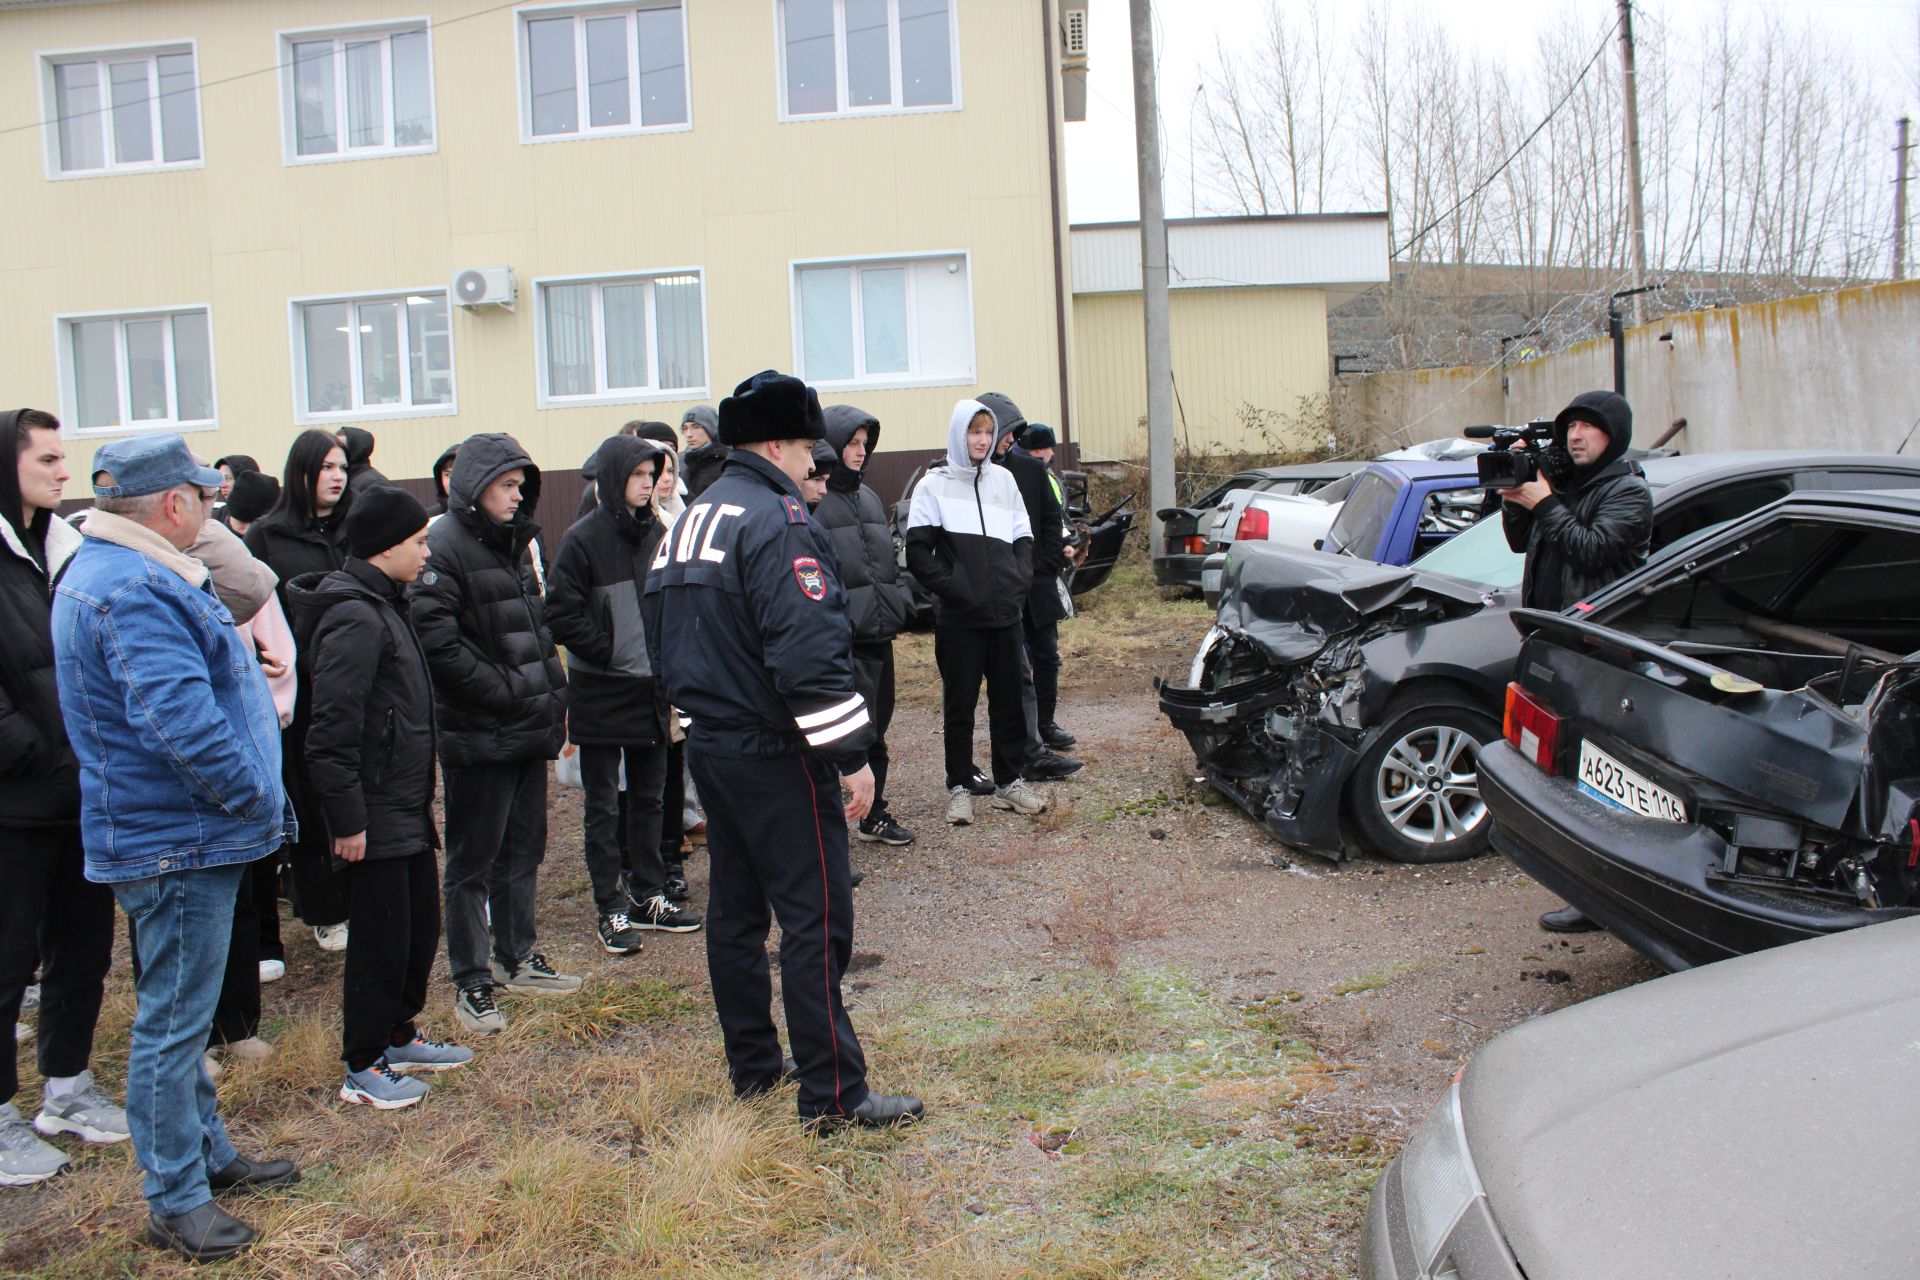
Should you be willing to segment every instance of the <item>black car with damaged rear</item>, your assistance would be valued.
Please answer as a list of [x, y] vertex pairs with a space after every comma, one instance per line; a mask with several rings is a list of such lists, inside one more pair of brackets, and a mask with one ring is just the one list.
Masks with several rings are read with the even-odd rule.
[[1481, 753], [1483, 795], [1495, 818], [1494, 845], [1528, 873], [1637, 950], [1673, 970], [1915, 913], [1920, 898], [1920, 498], [1900, 492], [1790, 496], [1621, 581], [1585, 615], [1516, 611], [1513, 620], [1526, 637], [1508, 696], [1504, 739]]

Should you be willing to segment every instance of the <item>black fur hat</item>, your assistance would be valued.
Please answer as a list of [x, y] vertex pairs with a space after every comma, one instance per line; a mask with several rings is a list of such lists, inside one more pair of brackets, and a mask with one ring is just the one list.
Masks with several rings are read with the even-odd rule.
[[750, 443], [799, 438], [818, 440], [825, 436], [824, 417], [816, 392], [798, 378], [768, 369], [737, 385], [732, 395], [721, 402], [718, 413], [718, 434], [720, 443], [732, 447]]

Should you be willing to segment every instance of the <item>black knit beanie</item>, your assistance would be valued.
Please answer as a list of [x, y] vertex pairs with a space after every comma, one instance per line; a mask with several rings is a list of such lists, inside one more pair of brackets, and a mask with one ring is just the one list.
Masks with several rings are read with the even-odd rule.
[[226, 506], [227, 515], [231, 518], [250, 523], [265, 516], [277, 502], [280, 494], [280, 483], [275, 477], [256, 471], [244, 471], [235, 476]]
[[824, 417], [816, 392], [798, 378], [768, 369], [737, 385], [732, 395], [721, 402], [718, 413], [719, 442], [731, 447], [750, 443], [799, 438], [818, 440], [825, 436]]
[[346, 518], [345, 527], [351, 556], [367, 561], [417, 533], [428, 524], [428, 515], [419, 501], [406, 491], [394, 487], [374, 486], [357, 496]]

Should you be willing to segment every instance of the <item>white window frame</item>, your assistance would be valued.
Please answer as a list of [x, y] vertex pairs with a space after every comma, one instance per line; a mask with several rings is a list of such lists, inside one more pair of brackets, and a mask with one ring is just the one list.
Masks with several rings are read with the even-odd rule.
[[[188, 38], [103, 47], [45, 50], [35, 52], [42, 112], [45, 172], [49, 181], [79, 180], [111, 176], [205, 168], [205, 131], [200, 59], [196, 39]], [[101, 107], [98, 113], [102, 134], [104, 166], [73, 171], [62, 169], [59, 133], [60, 116], [55, 74], [57, 65], [91, 62], [101, 63]], [[115, 161], [112, 131], [111, 82], [105, 66], [112, 61], [126, 61], [138, 57], [147, 60], [155, 161], [124, 163]], [[193, 56], [196, 141], [196, 159], [165, 162], [158, 85], [157, 57], [183, 51]]]
[[[283, 30], [276, 32], [276, 51], [280, 74], [280, 106], [282, 121], [283, 163], [288, 166], [337, 163], [356, 160], [437, 153], [440, 135], [431, 19], [423, 16], [370, 23], [339, 24]], [[376, 147], [352, 147], [347, 144], [345, 44], [355, 37], [382, 39], [383, 46], [382, 69], [383, 129], [390, 140], [394, 130], [394, 93], [391, 36], [421, 32], [427, 38], [427, 92], [433, 135], [431, 143], [402, 146], [391, 143]], [[298, 152], [298, 108], [293, 45], [322, 39], [333, 40], [336, 101], [341, 144], [334, 153], [303, 155]]]
[[[457, 361], [453, 336], [453, 317], [457, 309], [445, 285], [430, 285], [417, 288], [303, 296], [289, 299], [290, 342], [295, 424], [303, 426], [351, 425], [358, 422], [454, 416], [458, 414]], [[411, 296], [437, 296], [446, 299], [448, 314], [448, 378], [451, 397], [447, 403], [358, 405], [352, 409], [314, 412], [309, 407], [306, 355], [306, 308], [313, 305], [344, 304], [354, 307], [363, 302], [400, 301], [402, 324], [398, 344], [404, 362], [408, 357], [410, 313], [405, 301]], [[350, 392], [357, 403], [364, 394], [362, 355], [355, 334], [348, 334]], [[410, 369], [401, 381], [403, 397], [409, 402], [412, 394]]]
[[772, 0], [775, 49], [777, 117], [780, 122], [789, 123], [893, 115], [915, 115], [959, 111], [963, 109], [958, 13], [961, 0], [949, 0], [949, 52], [953, 102], [913, 107], [898, 105], [903, 99], [899, 0], [887, 0], [892, 102], [886, 106], [852, 107], [848, 102], [845, 11], [845, 0], [833, 0], [836, 79], [836, 107], [833, 111], [793, 114], [788, 111], [787, 70], [784, 0]]
[[[709, 397], [712, 375], [709, 335], [709, 300], [705, 267], [692, 266], [677, 268], [652, 268], [641, 270], [534, 278], [534, 300], [536, 406], [541, 410], [604, 405], [702, 400]], [[547, 291], [548, 286], [651, 284], [658, 279], [687, 275], [698, 279], [700, 288], [702, 369], [707, 381], [699, 387], [659, 388], [659, 335], [655, 293], [650, 286], [645, 297], [649, 341], [648, 370], [655, 383], [652, 388], [624, 388], [607, 391], [603, 291], [596, 286], [593, 296], [595, 391], [584, 395], [552, 395], [548, 354]]]
[[[62, 313], [53, 316], [62, 428], [64, 437], [85, 438], [121, 437], [161, 432], [193, 433], [219, 429], [218, 387], [213, 309], [211, 303], [192, 303], [160, 307]], [[208, 332], [208, 378], [213, 410], [211, 418], [182, 420], [176, 418], [132, 420], [129, 389], [126, 373], [126, 321], [161, 319], [192, 313], [205, 314]], [[72, 326], [77, 322], [115, 320], [115, 360], [121, 424], [101, 427], [81, 427], [73, 355]], [[163, 325], [163, 354], [169, 404], [177, 411], [178, 393], [172, 325]]]
[[[666, 134], [693, 130], [693, 92], [688, 23], [689, 0], [659, 7], [677, 7], [681, 12], [682, 56], [686, 88], [686, 120], [681, 123], [648, 126], [641, 124], [640, 82], [634, 13], [645, 6], [634, 0], [602, 0], [586, 3], [564, 3], [522, 6], [515, 9], [514, 38], [519, 100], [518, 109], [521, 143], [527, 145], [582, 141], [607, 137]], [[623, 14], [627, 17], [629, 124], [593, 127], [585, 118], [589, 112], [587, 62], [584, 21], [575, 23], [575, 66], [579, 128], [569, 133], [534, 134], [531, 74], [528, 58], [528, 22], [561, 17], [583, 18]]]
[[[977, 347], [971, 251], [953, 250], [789, 260], [793, 368], [811, 385], [822, 390], [859, 390], [973, 385], [977, 380]], [[863, 371], [851, 379], [816, 380], [804, 371], [805, 332], [799, 283], [802, 271], [820, 268], [874, 268], [909, 267], [924, 259], [960, 258], [966, 273], [966, 329], [968, 340], [965, 372], [957, 374], [929, 376], [917, 371], [920, 364], [920, 340], [916, 302], [917, 288], [911, 270], [907, 272], [905, 297], [910, 371], [900, 374], [865, 375]], [[852, 291], [853, 351], [857, 366], [864, 364], [863, 294], [856, 284]]]

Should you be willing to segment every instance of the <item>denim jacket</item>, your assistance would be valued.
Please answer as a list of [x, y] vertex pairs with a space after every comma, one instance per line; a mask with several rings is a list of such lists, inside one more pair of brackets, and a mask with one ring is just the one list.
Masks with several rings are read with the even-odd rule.
[[52, 623], [62, 715], [81, 768], [82, 822], [86, 879], [100, 884], [130, 881], [167, 873], [252, 861], [279, 848], [291, 825], [281, 775], [280, 725], [266, 677], [236, 630], [232, 616], [210, 589], [206, 569], [133, 521], [96, 511], [85, 523], [86, 537], [57, 588]]

